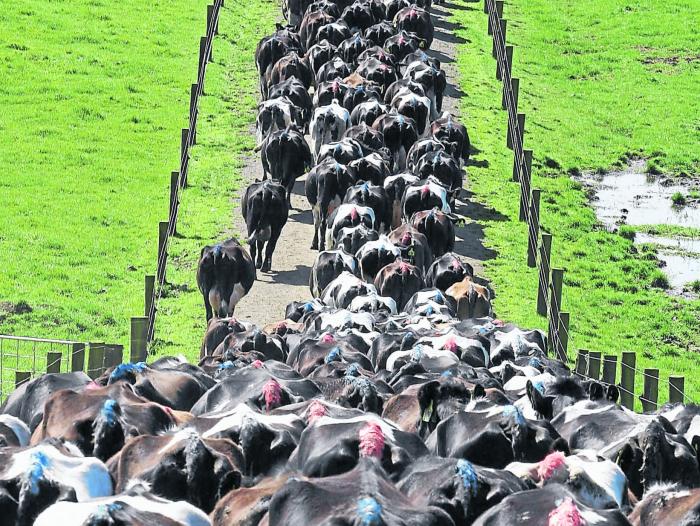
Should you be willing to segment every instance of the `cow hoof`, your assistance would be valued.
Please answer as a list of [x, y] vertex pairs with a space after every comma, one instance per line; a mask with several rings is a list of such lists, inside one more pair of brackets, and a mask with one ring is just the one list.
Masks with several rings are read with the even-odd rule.
[[265, 262], [267, 263], [263, 264], [260, 270], [263, 272], [267, 272], [266, 273], [271, 271], [271, 262]]
[[312, 249], [310, 250], [317, 250], [318, 248], [318, 244], [316, 243], [312, 243], [310, 248]]

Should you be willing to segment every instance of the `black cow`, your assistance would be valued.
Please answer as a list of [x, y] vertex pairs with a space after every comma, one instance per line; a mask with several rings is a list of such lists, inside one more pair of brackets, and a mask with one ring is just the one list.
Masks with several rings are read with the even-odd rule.
[[394, 67], [374, 56], [370, 56], [365, 58], [359, 63], [356, 72], [364, 78], [375, 83], [381, 87], [383, 92], [392, 82], [396, 81], [397, 75]]
[[388, 152], [382, 151], [381, 153], [375, 152], [367, 155], [359, 159], [352, 161], [348, 166], [354, 173], [357, 180], [367, 181], [377, 185], [383, 185], [390, 172], [387, 160]]
[[408, 224], [403, 224], [390, 232], [388, 237], [392, 243], [399, 247], [402, 252], [402, 259], [411, 263], [419, 268], [424, 272], [429, 268], [433, 260], [433, 256], [427, 239], [424, 235]]
[[388, 108], [378, 100], [370, 100], [365, 102], [361, 103], [354, 107], [351, 113], [350, 118], [352, 124], [357, 125], [363, 123], [371, 126], [377, 119], [380, 116], [388, 113]]
[[304, 174], [312, 165], [312, 157], [310, 148], [304, 137], [303, 133], [293, 127], [288, 129], [275, 132], [269, 135], [258, 149], [261, 151], [261, 157], [265, 178], [269, 174], [273, 181], [277, 181], [286, 188], [287, 202], [291, 208], [291, 193], [296, 179]]
[[446, 213], [451, 213], [451, 209], [448, 203], [448, 192], [446, 188], [439, 183], [433, 180], [424, 180], [407, 187], [402, 198], [401, 208], [403, 217], [407, 220], [411, 218], [414, 213], [423, 210], [430, 210], [434, 208]]
[[450, 252], [454, 249], [455, 239], [455, 232], [454, 225], [450, 217], [446, 214], [437, 209], [433, 209], [416, 212], [411, 218], [410, 224], [417, 230], [425, 235], [428, 240], [430, 247], [434, 257], [439, 257], [448, 252]]
[[304, 57], [309, 64], [315, 77], [320, 67], [331, 59], [337, 53], [337, 47], [333, 45], [327, 40], [322, 40], [310, 48], [309, 49]]
[[393, 26], [387, 21], [381, 21], [367, 28], [364, 32], [364, 36], [376, 46], [380, 46], [390, 37], [394, 34]]
[[418, 133], [417, 126], [414, 120], [397, 113], [390, 113], [381, 116], [376, 119], [372, 125], [373, 128], [382, 132], [385, 139], [386, 146], [392, 153], [394, 160], [394, 169], [398, 171], [405, 168], [406, 158], [406, 153], [418, 138]]
[[378, 293], [382, 296], [388, 296], [395, 300], [398, 310], [402, 310], [404, 306], [414, 293], [420, 290], [425, 286], [421, 269], [404, 261], [395, 261], [395, 262], [385, 266], [378, 272], [374, 282]]
[[415, 171], [418, 160], [428, 153], [432, 152], [445, 150], [445, 146], [435, 138], [430, 137], [428, 138], [420, 139], [412, 146], [407, 155], [407, 168], [412, 171]]
[[354, 30], [364, 31], [375, 23], [375, 17], [371, 7], [370, 3], [362, 0], [357, 0], [347, 7], [346, 7], [341, 16], [348, 26]]
[[355, 253], [368, 242], [377, 240], [380, 237], [377, 231], [362, 224], [352, 227], [345, 227], [340, 229], [335, 236], [334, 248], [342, 248], [349, 253]]
[[[379, 151], [384, 145], [384, 138], [381, 132], [372, 128], [365, 122], [361, 122], [360, 124], [352, 126], [345, 131], [344, 137], [356, 140], [362, 145], [363, 150], [366, 154]], [[363, 181], [368, 179], [363, 179], [360, 177]]]
[[363, 37], [361, 33], [357, 33], [342, 42], [338, 47], [338, 51], [344, 60], [349, 64], [355, 64], [358, 56], [368, 48], [371, 47], [371, 42]]
[[[287, 221], [289, 211], [286, 191], [284, 187], [273, 181], [253, 182], [246, 190], [241, 203], [241, 210], [247, 226], [251, 257], [255, 262], [255, 267], [269, 273], [271, 269], [271, 258], [282, 230]], [[264, 246], [265, 250], [264, 260], [262, 253]]]
[[384, 49], [389, 53], [394, 56], [397, 61], [400, 61], [408, 55], [426, 47], [426, 43], [414, 33], [410, 33], [404, 30], [401, 30], [396, 34], [388, 38], [384, 43]]
[[450, 202], [453, 206], [455, 198], [459, 196], [463, 182], [463, 172], [458, 161], [450, 154], [445, 151], [438, 150], [424, 154], [417, 162], [415, 168], [415, 172], [422, 180], [432, 176], [445, 187], [450, 195]]
[[296, 78], [293, 77], [269, 87], [268, 96], [270, 99], [283, 97], [287, 97], [297, 108], [301, 112], [304, 125], [307, 128], [312, 114], [312, 100], [304, 84]]
[[460, 282], [467, 276], [473, 277], [473, 267], [469, 264], [462, 261], [459, 256], [453, 252], [444, 253], [444, 254], [434, 261], [426, 273], [426, 285], [430, 287], [434, 287], [444, 292], [447, 289], [454, 284]]
[[307, 89], [311, 87], [314, 81], [313, 73], [308, 63], [297, 52], [293, 51], [287, 54], [276, 62], [268, 72], [266, 72], [261, 81], [263, 85], [264, 95], [267, 99], [269, 95], [269, 86], [277, 84], [290, 78], [297, 78]]
[[[317, 72], [315, 77], [316, 81], [316, 84], [320, 84], [326, 81], [330, 81], [339, 78], [344, 78], [348, 76], [352, 73], [351, 65], [345, 62], [341, 56], [336, 55], [320, 67]], [[326, 27], [335, 26], [330, 24], [323, 27], [322, 30]]]
[[468, 134], [465, 126], [460, 123], [450, 114], [445, 112], [440, 118], [432, 122], [431, 127], [431, 132], [434, 138], [438, 141], [456, 158], [466, 162], [469, 158], [470, 150], [470, 143]]
[[232, 317], [236, 304], [248, 293], [256, 278], [256, 269], [251, 257], [238, 241], [232, 238], [222, 243], [211, 246], [207, 245], [201, 251], [197, 271], [197, 283], [204, 299], [207, 321], [214, 317]]
[[346, 252], [342, 249], [337, 250], [327, 250], [319, 253], [311, 270], [310, 277], [309, 286], [312, 296], [316, 298], [320, 297], [326, 286], [339, 276], [344, 270], [356, 274], [358, 271], [358, 263], [355, 256]]
[[354, 176], [347, 166], [343, 165], [332, 159], [327, 159], [315, 167], [308, 173], [305, 184], [305, 193], [313, 211], [315, 233], [311, 248], [325, 250], [325, 233], [328, 217], [341, 202], [347, 189], [354, 183]]
[[394, 26], [400, 31], [406, 31], [414, 33], [425, 42], [427, 48], [430, 48], [434, 35], [434, 26], [429, 12], [419, 7], [414, 5], [404, 8], [397, 12], [393, 19]]
[[387, 192], [382, 186], [374, 185], [364, 181], [349, 188], [344, 196], [343, 203], [360, 205], [365, 207], [369, 207], [374, 211], [375, 217], [375, 228], [380, 231], [389, 232], [391, 225], [391, 204]]

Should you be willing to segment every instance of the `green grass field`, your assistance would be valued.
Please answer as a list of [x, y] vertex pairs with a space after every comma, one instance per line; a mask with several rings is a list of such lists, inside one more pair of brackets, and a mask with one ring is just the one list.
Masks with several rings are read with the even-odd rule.
[[202, 0], [142, 2], [131, 0], [115, 3], [92, 0], [53, 2], [44, 0], [6, 1], [0, 14], [0, 102], [0, 159], [4, 160], [0, 187], [0, 333], [128, 344], [129, 317], [143, 313], [143, 274], [155, 272], [158, 221], [167, 218], [169, 175], [178, 165], [180, 130], [187, 122], [190, 84], [195, 80], [200, 37], [205, 31], [207, 1]]
[[[571, 312], [569, 350], [586, 349], [618, 354], [624, 350], [637, 351], [640, 367], [660, 367], [662, 375], [685, 374], [687, 392], [700, 399], [700, 379], [695, 375], [700, 347], [700, 302], [673, 298], [653, 286], [662, 276], [650, 247], [636, 249], [629, 240], [599, 228], [582, 188], [567, 175], [587, 170], [606, 170], [621, 166], [632, 155], [648, 156], [652, 169], [697, 179], [700, 169], [700, 97], [696, 88], [700, 82], [699, 37], [694, 28], [700, 20], [700, 5], [693, 1], [646, 2], [603, 0], [581, 3], [554, 3], [543, 0], [508, 2], [504, 8], [508, 43], [515, 45], [513, 76], [521, 78], [519, 111], [527, 113], [525, 146], [534, 150], [533, 185], [543, 189], [541, 218], [544, 230], [554, 234], [552, 265], [566, 269], [562, 309]], [[495, 78], [495, 61], [491, 56], [491, 40], [487, 33], [483, 2], [459, 4], [451, 21], [460, 26], [459, 67], [465, 96], [463, 110], [474, 146], [479, 150], [468, 172], [473, 197], [494, 210], [483, 219], [486, 245], [497, 253], [485, 266], [496, 293], [495, 308], [500, 317], [525, 325], [546, 328], [546, 321], [534, 313], [538, 272], [525, 266], [526, 238], [525, 224], [517, 222], [519, 185], [510, 181], [513, 154], [505, 148], [506, 113], [500, 109], [500, 84]]]
[[255, 47], [260, 39], [274, 30], [274, 22], [280, 16], [279, 4], [273, 1], [254, 1], [244, 9], [226, 9], [222, 11], [219, 26], [219, 35], [214, 44], [215, 63], [209, 65], [205, 87], [206, 95], [200, 103], [199, 142], [192, 150], [188, 182], [191, 186], [183, 193], [178, 224], [179, 237], [171, 239], [166, 295], [160, 301], [153, 348], [156, 355], [182, 353], [192, 360], [197, 360], [206, 324], [203, 300], [196, 283], [196, 271], [200, 250], [204, 245], [223, 240], [233, 234], [233, 214], [240, 214], [239, 202], [234, 201], [234, 193], [242, 181], [240, 173], [246, 153], [251, 153], [255, 145], [254, 130], [250, 127], [254, 122], [258, 99], [258, 76], [254, 59]]

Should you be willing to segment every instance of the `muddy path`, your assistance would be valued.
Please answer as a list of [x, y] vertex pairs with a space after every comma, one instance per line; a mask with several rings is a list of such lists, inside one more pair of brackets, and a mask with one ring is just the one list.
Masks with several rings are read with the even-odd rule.
[[[311, 298], [308, 286], [310, 271], [318, 252], [310, 249], [313, 233], [313, 221], [310, 207], [304, 193], [304, 178], [300, 178], [296, 183], [292, 197], [292, 209], [272, 259], [272, 273], [263, 273], [258, 270], [257, 280], [248, 295], [240, 301], [236, 310], [236, 316], [261, 326], [283, 319], [286, 306], [293, 301]], [[430, 55], [440, 60], [447, 77], [447, 87], [443, 103], [443, 111], [448, 111], [460, 118], [460, 100], [464, 95], [459, 86], [459, 76], [454, 60], [459, 39], [454, 33], [455, 24], [448, 20], [452, 4], [445, 3], [438, 6], [434, 5], [431, 10], [435, 29], [435, 36]], [[469, 191], [464, 190], [456, 212], [466, 218], [465, 225], [457, 228], [455, 251], [473, 266], [476, 274], [481, 276], [483, 269], [483, 261], [493, 258], [495, 254], [483, 245], [483, 230], [476, 220], [484, 211], [479, 204], [469, 200]], [[247, 159], [243, 171], [244, 182], [240, 194], [244, 192], [248, 183], [262, 177], [262, 169], [259, 154]], [[240, 215], [239, 195], [236, 199], [234, 214], [234, 232], [245, 232], [245, 225]], [[467, 169], [465, 188], [469, 185]], [[466, 127], [471, 131], [467, 121]]]

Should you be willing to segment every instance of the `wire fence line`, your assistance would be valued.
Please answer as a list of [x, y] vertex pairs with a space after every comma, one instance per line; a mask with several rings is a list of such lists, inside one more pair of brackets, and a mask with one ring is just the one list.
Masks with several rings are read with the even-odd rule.
[[[507, 113], [506, 146], [513, 151], [513, 165], [512, 180], [520, 184], [519, 219], [527, 224], [527, 265], [532, 268], [538, 267], [537, 312], [548, 319], [547, 341], [549, 350], [564, 363], [574, 364], [574, 360], [568, 350], [570, 313], [562, 310], [562, 292], [564, 269], [552, 267], [551, 248], [553, 235], [542, 230], [540, 212], [540, 189], [532, 188], [532, 166], [533, 150], [524, 148], [525, 112], [518, 112], [519, 79], [512, 76], [513, 46], [506, 45], [507, 20], [503, 18], [504, 1], [500, 0], [484, 0], [484, 11], [488, 16], [488, 32], [493, 38], [492, 54], [496, 61], [496, 78], [502, 82], [502, 107]], [[619, 382], [617, 380], [617, 355], [606, 355], [601, 363], [601, 353], [580, 350], [575, 358], [575, 373], [581, 377], [595, 379], [606, 385], [614, 384], [619, 388], [621, 403], [631, 409], [635, 409], [635, 384], [643, 387], [639, 400], [644, 411], [655, 410], [658, 405], [659, 370], [651, 368], [641, 370], [636, 367], [636, 353], [623, 351], [620, 363]], [[672, 402], [694, 402], [684, 391], [684, 377], [672, 375], [660, 382], [668, 389], [668, 400]]]

